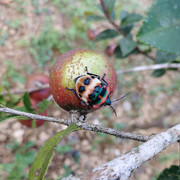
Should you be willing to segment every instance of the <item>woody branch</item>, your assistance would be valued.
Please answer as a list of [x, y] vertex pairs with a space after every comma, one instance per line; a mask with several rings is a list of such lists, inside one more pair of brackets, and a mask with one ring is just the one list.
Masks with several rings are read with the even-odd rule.
[[106, 180], [111, 179], [115, 179], [128, 180], [131, 175], [131, 173], [145, 162], [149, 160], [172, 144], [177, 142], [180, 138], [180, 124], [177, 125], [167, 130], [156, 135], [146, 142], [141, 145], [137, 147], [132, 149], [131, 151], [116, 158], [111, 161], [104, 164], [94, 169], [90, 172], [85, 174], [80, 175], [76, 177], [69, 176], [69, 177], [62, 179], [65, 180], [71, 180], [75, 178], [77, 179], [75, 180], [86, 179], [102, 179]]

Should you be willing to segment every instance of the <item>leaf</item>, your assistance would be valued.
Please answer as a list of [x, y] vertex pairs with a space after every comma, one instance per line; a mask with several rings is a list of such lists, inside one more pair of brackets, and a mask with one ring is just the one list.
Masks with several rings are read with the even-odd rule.
[[88, 15], [86, 19], [88, 21], [101, 21], [105, 20], [105, 18], [101, 16], [95, 15]]
[[117, 46], [114, 51], [114, 53], [117, 59], [118, 58], [123, 58], [121, 50], [119, 46]]
[[120, 13], [120, 21], [124, 21], [122, 20], [125, 19], [128, 15], [129, 13], [126, 11], [122, 9]]
[[37, 104], [39, 112], [39, 113], [43, 113], [52, 102], [45, 99], [46, 100], [44, 100], [41, 102]]
[[180, 40], [180, 1], [174, 0], [156, 0], [153, 4], [151, 8], [150, 8], [138, 34], [137, 35], [137, 39], [141, 42], [151, 45], [151, 46], [163, 51], [169, 52], [171, 53], [180, 54], [180, 48], [179, 44]]
[[47, 141], [46, 142], [40, 149], [32, 165], [31, 166], [28, 177], [28, 180], [32, 180], [36, 179], [37, 180], [41, 180], [44, 176], [48, 167], [49, 164], [55, 147], [62, 138], [63, 138], [71, 132], [74, 131], [81, 129], [77, 127], [78, 126], [74, 124], [69, 126], [66, 129], [61, 131], [57, 133]]
[[111, 17], [115, 22], [116, 16], [116, 15], [115, 11], [112, 11], [111, 13]]
[[119, 29], [126, 35], [128, 35], [131, 31], [133, 27], [132, 25], [128, 26], [122, 27]]
[[163, 170], [157, 179], [158, 180], [180, 180], [180, 170], [179, 166], [173, 165], [169, 168], [167, 168]]
[[25, 106], [18, 106], [14, 108], [16, 110], [25, 112], [29, 112]]
[[[0, 104], [5, 105], [6, 103], [4, 95], [0, 95]], [[2, 86], [0, 86], [0, 92], [4, 91], [3, 90]]]
[[56, 150], [59, 154], [63, 154], [71, 151], [71, 147], [68, 145], [64, 145], [62, 146], [58, 146], [56, 149]]
[[151, 47], [149, 45], [141, 44], [143, 43], [138, 43], [138, 49], [146, 53], [151, 52]]
[[160, 77], [166, 73], [166, 70], [164, 69], [157, 69], [159, 70], [154, 70], [152, 74], [152, 76], [156, 77]]
[[112, 38], [116, 37], [120, 34], [118, 32], [112, 29], [108, 29], [100, 33], [96, 36], [95, 41], [98, 41]]
[[23, 150], [29, 149], [29, 148], [33, 147], [35, 143], [32, 141], [28, 141], [23, 148]]
[[134, 24], [134, 23], [139, 21], [142, 20], [143, 17], [139, 14], [133, 13], [127, 15], [122, 19], [121, 23], [121, 27], [129, 26]]
[[0, 122], [2, 122], [9, 119], [15, 118], [22, 119], [20, 118], [24, 119], [24, 116], [21, 116], [13, 114], [12, 115], [8, 115], [1, 118], [0, 117]]
[[127, 56], [129, 54], [136, 48], [137, 44], [137, 43], [132, 40], [128, 38], [123, 37], [123, 38], [120, 39], [120, 42], [119, 42], [122, 54], [123, 57]]
[[175, 59], [177, 56], [175, 54], [163, 52], [161, 51], [157, 51], [156, 54], [156, 59], [155, 59], [157, 64], [170, 62], [174, 60], [175, 60]]
[[35, 110], [32, 105], [29, 94], [26, 92], [23, 97], [23, 102], [27, 110], [32, 113], [35, 113]]
[[104, 0], [104, 3], [106, 7], [109, 14], [111, 14], [114, 8], [116, 1], [117, 0]]
[[10, 98], [6, 101], [6, 105], [4, 105], [10, 108], [13, 108], [16, 104], [17, 106], [17, 104], [19, 101], [20, 100], [18, 96], [13, 94], [10, 94], [10, 92], [8, 92], [8, 98]]

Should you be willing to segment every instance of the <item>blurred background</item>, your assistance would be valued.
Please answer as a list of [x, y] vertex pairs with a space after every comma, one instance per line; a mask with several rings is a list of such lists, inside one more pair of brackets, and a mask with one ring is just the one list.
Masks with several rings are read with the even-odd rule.
[[[152, 59], [142, 53], [138, 54], [134, 53], [129, 56], [121, 58], [113, 52], [117, 44], [117, 38], [105, 39], [102, 41], [94, 41], [95, 37], [101, 32], [113, 26], [106, 20], [97, 21], [97, 17], [93, 17], [92, 15], [102, 14], [98, 0], [71, 0], [67, 1], [61, 0], [0, 0], [0, 92], [9, 92], [15, 90], [21, 90], [26, 87], [28, 77], [34, 74], [43, 74], [48, 76], [50, 67], [54, 64], [58, 56], [71, 49], [79, 48], [83, 48], [95, 50], [105, 55], [113, 64], [116, 71], [143, 65], [149, 65], [153, 63]], [[132, 93], [121, 102], [118, 102], [113, 105], [117, 113], [117, 118], [109, 107], [104, 107], [97, 111], [87, 116], [87, 121], [116, 129], [139, 134], [149, 135], [163, 131], [177, 123], [180, 112], [180, 97], [179, 93], [180, 89], [180, 74], [169, 71], [163, 76], [159, 77], [152, 76], [152, 71], [144, 71], [140, 72], [123, 74], [118, 73], [118, 87], [112, 99], [118, 98], [128, 92]], [[70, 174], [77, 174], [84, 173], [128, 151], [142, 143], [135, 141], [117, 138], [108, 135], [86, 131], [80, 131], [72, 133], [63, 139], [57, 146], [45, 177], [45, 179], [59, 179]], [[30, 128], [20, 123], [15, 119], [11, 119], [0, 123], [0, 179], [27, 179], [29, 168], [39, 148], [54, 134], [65, 128], [65, 126], [53, 123], [48, 123], [36, 128]], [[154, 180], [163, 169], [177, 163], [179, 155], [178, 144], [174, 144], [168, 148], [157, 156], [145, 163], [133, 173], [130, 179]], [[115, 3], [115, 14], [122, 12], [137, 13], [143, 17], [154, 0], [147, 1], [143, 0], [122, 0]], [[69, 113], [58, 107], [56, 103], [52, 102], [47, 109], [47, 115], [60, 118], [69, 118]], [[8, 96], [1, 94], [0, 99], [6, 101], [9, 107], [13, 107], [24, 94], [17, 94], [9, 93]], [[137, 32], [142, 22], [141, 20], [135, 24], [132, 31], [134, 36]], [[155, 52], [153, 49], [150, 56], [155, 57]]]

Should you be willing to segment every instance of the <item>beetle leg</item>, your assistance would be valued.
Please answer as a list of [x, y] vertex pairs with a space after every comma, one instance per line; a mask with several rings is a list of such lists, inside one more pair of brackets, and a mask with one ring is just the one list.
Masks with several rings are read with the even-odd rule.
[[79, 100], [81, 100], [78, 96], [74, 89], [68, 88], [66, 87], [67, 90], [71, 90], [76, 96]]
[[100, 76], [92, 73], [89, 73], [87, 67], [85, 67], [86, 71], [87, 74], [93, 76], [98, 77], [96, 78], [100, 79]]

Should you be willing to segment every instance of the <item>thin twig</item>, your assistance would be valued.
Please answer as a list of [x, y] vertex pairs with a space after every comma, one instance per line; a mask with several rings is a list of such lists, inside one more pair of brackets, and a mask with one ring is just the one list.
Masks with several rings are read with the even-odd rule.
[[168, 64], [170, 63], [166, 63], [164, 64], [158, 64], [146, 66], [139, 66], [129, 69], [123, 70], [119, 70], [118, 69], [117, 74], [120, 74], [132, 72], [144, 71], [151, 70], [163, 69], [174, 68], [180, 69], [180, 64], [178, 63], [174, 63]]
[[[167, 63], [163, 64], [159, 64], [144, 66], [139, 66], [132, 68], [124, 70], [119, 70], [118, 69], [117, 74], [122, 74], [132, 72], [144, 71], [151, 70], [163, 69], [174, 68], [180, 69], [180, 64], [178, 63]], [[10, 93], [6, 92], [0, 92], [0, 95], [8, 95], [9, 93], [12, 94], [19, 94], [27, 92], [31, 93], [30, 92], [41, 90], [44, 89], [49, 88], [49, 86], [47, 83], [46, 85], [42, 85], [41, 87], [32, 88], [20, 90], [15, 90], [8, 92]]]
[[149, 54], [145, 53], [145, 52], [140, 50], [138, 46], [137, 48], [136, 48], [139, 53], [145, 56], [147, 56], [145, 57], [152, 59], [155, 63], [156, 58], [155, 60], [155, 57], [154, 57]]
[[45, 89], [49, 88], [49, 85], [47, 84], [43, 85], [42, 85], [38, 87], [25, 89], [19, 90], [13, 90], [9, 92], [0, 92], [0, 95], [17, 94], [21, 94], [26, 92], [30, 93], [36, 91]]
[[109, 14], [107, 9], [104, 3], [104, 0], [100, 0], [100, 5], [101, 3], [102, 8], [107, 19], [110, 23], [119, 33], [120, 34], [125, 36], [125, 34], [121, 31], [119, 27], [113, 20]]
[[14, 114], [27, 117], [33, 119], [37, 119], [44, 120], [49, 122], [53, 122], [61, 124], [67, 125], [67, 126], [74, 123], [79, 127], [85, 130], [93, 131], [95, 132], [99, 132], [115, 136], [121, 138], [129, 139], [138, 141], [145, 142], [145, 141], [149, 140], [149, 136], [145, 135], [136, 135], [129, 132], [118, 131], [114, 129], [110, 128], [107, 128], [99, 125], [93, 124], [88, 123], [77, 120], [69, 119], [59, 119], [51, 117], [43, 116], [35, 114], [29, 113], [24, 112], [20, 111], [5, 107], [0, 107], [0, 112], [6, 112], [4, 113]]

